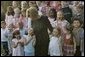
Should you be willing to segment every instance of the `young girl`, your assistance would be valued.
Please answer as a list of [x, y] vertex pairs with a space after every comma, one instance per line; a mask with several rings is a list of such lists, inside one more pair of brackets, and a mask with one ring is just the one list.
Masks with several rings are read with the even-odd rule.
[[21, 12], [20, 16], [19, 21], [23, 23], [23, 26], [26, 30], [28, 26], [27, 22], [26, 13], [26, 9], [22, 9]]
[[68, 28], [65, 36], [63, 40], [63, 55], [66, 56], [74, 56], [76, 50], [76, 46], [75, 39], [72, 34], [70, 30]]
[[60, 34], [60, 29], [56, 28], [55, 27], [53, 31], [53, 35], [50, 39], [49, 48], [49, 55], [52, 56], [62, 56], [62, 44], [61, 39], [62, 41]]
[[35, 42], [36, 40], [34, 35], [33, 34], [33, 29], [30, 28], [30, 32], [28, 29], [28, 35], [24, 35], [23, 40], [22, 38], [21, 42], [24, 43], [24, 48], [25, 56], [35, 56], [35, 48], [34, 50]]
[[16, 29], [18, 26], [20, 16], [20, 12], [21, 12], [19, 8], [18, 7], [14, 9], [14, 14], [15, 12], [14, 17], [14, 25]]
[[76, 42], [76, 51], [75, 55], [78, 56], [80, 56], [82, 52], [83, 55], [84, 51], [84, 30], [85, 29], [81, 28], [82, 23], [78, 18], [74, 18], [72, 25], [73, 25], [73, 31], [72, 31], [74, 35]]
[[21, 38], [19, 30], [15, 30], [13, 33], [12, 46], [12, 56], [24, 56], [24, 48], [23, 44], [19, 41]]
[[62, 38], [66, 32], [65, 32], [67, 27], [68, 29], [70, 26], [69, 22], [68, 21], [64, 19], [64, 15], [62, 11], [61, 10], [57, 12], [57, 18], [55, 22], [54, 21], [55, 27], [56, 27], [60, 28], [62, 32], [61, 33]]
[[7, 9], [6, 16], [5, 17], [5, 21], [7, 26], [6, 27], [13, 23], [14, 19], [14, 12], [12, 6], [8, 6]]

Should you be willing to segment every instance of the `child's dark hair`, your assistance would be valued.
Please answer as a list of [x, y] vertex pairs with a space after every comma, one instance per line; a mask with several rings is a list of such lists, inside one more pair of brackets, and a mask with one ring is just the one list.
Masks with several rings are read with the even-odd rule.
[[80, 18], [76, 17], [72, 17], [72, 23], [75, 21], [79, 21], [80, 23], [80, 27], [82, 24], [82, 20], [81, 22]]
[[18, 30], [14, 30], [13, 33], [13, 38], [16, 38], [15, 35], [19, 35], [20, 33], [20, 31]]
[[14, 17], [14, 11], [12, 7], [13, 6], [8, 6], [6, 14], [9, 16], [9, 15], [13, 15]]
[[53, 16], [55, 19], [56, 21], [56, 14], [57, 14], [55, 9], [53, 8], [51, 8], [50, 11], [52, 11], [54, 15]]

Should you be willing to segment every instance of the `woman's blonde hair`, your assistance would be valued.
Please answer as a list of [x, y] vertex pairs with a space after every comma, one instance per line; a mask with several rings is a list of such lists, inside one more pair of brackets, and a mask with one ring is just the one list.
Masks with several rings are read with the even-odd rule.
[[26, 17], [29, 17], [29, 9], [27, 9], [26, 12]]
[[32, 17], [37, 17], [38, 16], [38, 12], [36, 8], [37, 7], [31, 7], [27, 9], [26, 13], [28, 16], [28, 14]]

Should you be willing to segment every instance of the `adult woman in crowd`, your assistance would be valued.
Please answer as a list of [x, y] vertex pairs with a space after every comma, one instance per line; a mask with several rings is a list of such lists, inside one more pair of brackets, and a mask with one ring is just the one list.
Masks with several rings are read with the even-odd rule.
[[31, 22], [33, 23], [31, 23], [33, 30], [34, 33], [36, 37], [36, 41], [35, 50], [35, 55], [38, 56], [47, 56], [48, 54], [48, 49], [49, 39], [48, 30], [46, 29], [48, 29], [52, 32], [53, 29], [47, 17], [45, 16], [39, 16], [38, 13], [37, 9], [34, 7], [30, 7], [29, 10], [29, 14], [32, 21]]

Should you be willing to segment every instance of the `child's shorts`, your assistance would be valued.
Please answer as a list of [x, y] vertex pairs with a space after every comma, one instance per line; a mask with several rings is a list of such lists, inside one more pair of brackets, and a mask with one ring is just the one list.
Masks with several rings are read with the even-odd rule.
[[4, 56], [7, 56], [9, 51], [8, 50], [8, 43], [6, 42], [1, 42], [2, 49], [2, 51], [3, 49], [2, 54], [4, 54]]

